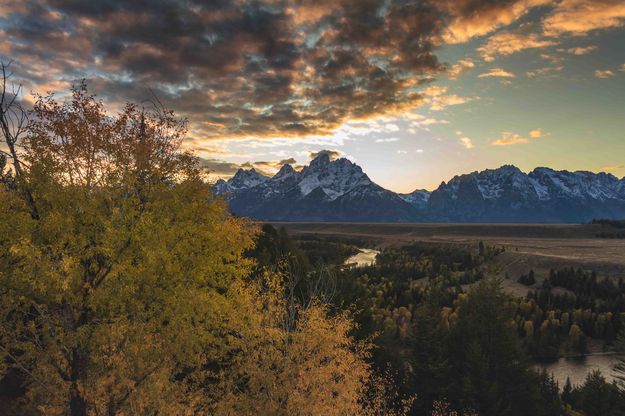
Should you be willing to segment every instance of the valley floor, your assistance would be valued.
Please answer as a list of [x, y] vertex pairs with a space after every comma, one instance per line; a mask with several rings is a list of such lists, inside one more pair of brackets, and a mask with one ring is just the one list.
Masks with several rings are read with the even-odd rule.
[[495, 273], [502, 277], [509, 276], [504, 283], [508, 291], [524, 297], [528, 288], [516, 282], [517, 278], [531, 269], [536, 273], [536, 281], [540, 282], [547, 277], [550, 269], [572, 267], [595, 271], [601, 276], [616, 278], [625, 276], [625, 239], [605, 239], [596, 237], [602, 230], [600, 225], [487, 224], [421, 224], [307, 223], [285, 222], [272, 225], [285, 227], [289, 234], [297, 235], [310, 234], [356, 238], [371, 239], [378, 248], [403, 245], [412, 242], [427, 242], [443, 244], [454, 244], [471, 247], [477, 250], [478, 242], [483, 241], [486, 246], [504, 246], [506, 250], [496, 258]]

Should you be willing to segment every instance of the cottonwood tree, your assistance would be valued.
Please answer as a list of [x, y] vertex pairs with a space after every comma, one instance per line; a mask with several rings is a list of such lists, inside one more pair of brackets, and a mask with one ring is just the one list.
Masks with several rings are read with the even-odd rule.
[[[18, 380], [24, 393], [9, 403], [0, 403], [0, 413], [61, 415], [220, 414], [272, 414], [299, 415], [332, 414], [343, 415], [386, 414], [384, 391], [367, 363], [369, 346], [348, 337], [353, 325], [345, 314], [330, 316], [326, 307], [314, 299], [284, 326], [290, 309], [284, 285], [249, 282], [253, 262], [243, 254], [253, 246], [256, 227], [229, 214], [224, 201], [212, 197], [196, 158], [180, 149], [187, 125], [160, 107], [150, 112], [130, 103], [114, 116], [81, 84], [73, 89], [67, 102], [58, 102], [54, 96], [38, 97], [25, 130], [11, 139], [18, 150], [12, 156], [14, 184], [0, 183], [0, 380], [4, 374]], [[276, 273], [266, 276], [267, 282], [282, 281]]]
[[[13, 83], [11, 79], [13, 75], [11, 68], [12, 62], [0, 62], [0, 157], [0, 182], [7, 184], [10, 183], [14, 186], [18, 185], [21, 192], [31, 212], [33, 218], [38, 218], [38, 213], [30, 189], [24, 182], [24, 167], [18, 153], [18, 147], [29, 126], [29, 118], [28, 113], [23, 107], [19, 99], [22, 88], [20, 84]], [[9, 167], [13, 171], [6, 174], [5, 169], [9, 160]]]
[[[5, 186], [0, 188], [0, 350], [6, 363], [21, 373], [27, 385], [27, 401], [43, 414], [193, 414], [193, 405], [205, 395], [192, 378], [195, 370], [223, 360], [227, 351], [223, 343], [238, 321], [236, 305], [226, 295], [231, 286], [249, 273], [250, 263], [241, 254], [252, 245], [253, 232], [245, 221], [231, 217], [221, 201], [211, 199], [195, 158], [179, 149], [187, 125], [166, 111], [147, 111], [129, 104], [117, 115], [106, 114], [103, 104], [88, 93], [84, 84], [73, 89], [70, 101], [62, 105], [51, 96], [37, 98], [28, 128], [21, 134], [20, 155], [12, 155], [18, 186], [29, 193], [19, 192]], [[8, 138], [14, 147], [16, 134]]]

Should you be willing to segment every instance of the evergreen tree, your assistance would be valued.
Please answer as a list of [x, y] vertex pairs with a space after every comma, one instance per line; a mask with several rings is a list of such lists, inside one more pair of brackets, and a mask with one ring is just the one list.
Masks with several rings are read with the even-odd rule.
[[[619, 385], [621, 389], [625, 391], [625, 357], [619, 358], [614, 366], [614, 370], [615, 376]], [[619, 333], [616, 339], [615, 344], [615, 350], [621, 353], [625, 353], [625, 327]]]
[[563, 388], [561, 396], [562, 400], [565, 404], [571, 405], [573, 400], [572, 393], [573, 390], [570, 379], [571, 378], [567, 377], [565, 384]]
[[495, 415], [506, 416], [536, 414], [539, 410], [539, 393], [537, 384], [530, 378], [529, 365], [515, 331], [511, 327], [512, 312], [508, 306], [509, 298], [503, 293], [500, 280], [484, 279], [471, 289], [466, 299], [459, 304], [457, 321], [451, 329], [449, 341], [449, 359], [456, 376], [453, 381], [451, 398], [457, 400], [462, 408], [467, 407], [476, 409], [480, 415]]

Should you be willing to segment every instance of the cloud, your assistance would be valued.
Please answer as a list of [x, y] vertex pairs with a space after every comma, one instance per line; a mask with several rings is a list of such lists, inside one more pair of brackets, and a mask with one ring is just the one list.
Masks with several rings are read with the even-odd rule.
[[530, 137], [533, 138], [539, 138], [544, 136], [546, 134], [540, 129], [534, 129], [529, 132]]
[[334, 160], [343, 156], [343, 152], [336, 150], [321, 150], [317, 152], [310, 152], [309, 155], [310, 159], [314, 159], [321, 155], [325, 155], [324, 154], [329, 156], [330, 160]]
[[409, 124], [410, 127], [409, 132], [416, 134], [415, 127], [426, 131], [430, 131], [429, 126], [439, 124], [449, 124], [451, 123], [447, 120], [431, 117], [425, 118], [427, 117], [420, 116], [420, 117], [412, 119]]
[[531, 78], [538, 77], [555, 77], [556, 73], [561, 72], [564, 68], [564, 66], [546, 66], [548, 67], [543, 67], [530, 71], [526, 72], [526, 75]]
[[422, 94], [430, 97], [439, 96], [444, 94], [448, 91], [448, 87], [433, 85], [423, 89]]
[[192, 135], [208, 139], [238, 137], [298, 137], [311, 134], [330, 134], [345, 122], [412, 108], [423, 101], [419, 90], [444, 71], [435, 54], [447, 17], [434, 2], [387, 2], [383, 0], [367, 0], [279, 2], [272, 0], [168, 0], [142, 1], [44, 0], [24, 2], [10, 0], [4, 2], [1, 29], [3, 55], [15, 58], [27, 89], [36, 89], [55, 80], [67, 83], [86, 76], [92, 89], [108, 102], [145, 101], [152, 89], [166, 106], [190, 118]]
[[625, 169], [625, 164], [620, 164], [616, 165], [611, 165], [602, 167], [602, 170], [606, 172], [611, 172], [618, 171], [624, 169]]
[[[429, 105], [431, 110], [436, 111], [440, 111], [449, 106], [460, 105], [479, 98], [480, 97], [468, 97], [455, 94], [447, 94], [449, 87], [438, 86], [434, 85], [426, 88], [422, 92], [425, 97], [424, 101], [426, 105]], [[412, 116], [419, 120], [423, 119], [424, 117], [417, 114]]]
[[[367, 0], [308, 0], [281, 2], [274, 0], [160, 0], [148, 1], [40, 0], [34, 1], [4, 0], [0, 14], [0, 55], [14, 58], [26, 90], [42, 91], [64, 87], [86, 76], [92, 90], [114, 106], [126, 101], [143, 102], [153, 90], [164, 105], [189, 118], [191, 136], [205, 140], [319, 136], [332, 134], [346, 123], [404, 111], [428, 102], [422, 91], [446, 70], [452, 79], [474, 65], [469, 58], [447, 67], [439, 62], [435, 51], [446, 42], [459, 43], [508, 25], [549, 0], [429, 0], [409, 1]], [[435, 100], [434, 107], [438, 109], [470, 100], [453, 95]]]
[[527, 144], [534, 140], [548, 136], [549, 134], [544, 132], [542, 129], [534, 129], [529, 132], [529, 138], [512, 132], [503, 132], [501, 138], [494, 141], [491, 144], [495, 146], [508, 146], [522, 144]]
[[451, 22], [444, 32], [443, 39], [446, 43], [454, 44], [467, 42], [473, 38], [488, 34], [499, 28], [507, 26], [525, 15], [533, 8], [550, 3], [552, 0], [512, 0], [490, 1], [462, 0], [438, 0], [439, 5], [451, 16]]
[[616, 74], [613, 70], [607, 69], [603, 70], [595, 70], [594, 72], [594, 76], [598, 78], [605, 79], [615, 76]]
[[500, 32], [490, 37], [478, 50], [484, 60], [490, 62], [494, 60], [496, 56], [501, 55], [505, 56], [513, 54], [526, 49], [531, 49], [542, 48], [554, 45], [556, 41], [540, 38], [537, 34], [533, 33], [525, 34], [509, 32]]
[[289, 158], [277, 161], [264, 161], [248, 162], [248, 166], [249, 165], [263, 174], [270, 176], [274, 175], [282, 166], [286, 164], [293, 165], [298, 162], [293, 158], [291, 157]]
[[447, 120], [432, 118], [426, 118], [422, 120], [417, 122], [420, 125], [429, 126], [427, 125], [440, 124], [449, 124], [449, 121]]
[[400, 139], [395, 137], [391, 138], [386, 138], [376, 139], [375, 142], [378, 143], [387, 143], [400, 141]]
[[571, 54], [579, 56], [588, 54], [589, 53], [597, 49], [597, 47], [595, 46], [587, 46], [585, 47], [577, 47], [566, 49], [567, 52]]
[[452, 65], [448, 71], [448, 75], [450, 79], [457, 79], [458, 76], [467, 71], [475, 67], [474, 61], [470, 58], [466, 58], [458, 61], [453, 65]]
[[625, 3], [620, 0], [561, 0], [554, 9], [543, 21], [544, 33], [549, 36], [557, 37], [563, 34], [568, 34], [576, 36], [583, 36], [592, 31], [596, 30], [622, 27], [625, 23]]
[[483, 74], [478, 75], [478, 78], [492, 77], [503, 78], [515, 78], [514, 74], [505, 70], [501, 68], [494, 68]]
[[[543, 59], [549, 61], [554, 65], [558, 65], [562, 64], [565, 60], [565, 58], [564, 57], [548, 53], [541, 53], [539, 56]], [[563, 49], [558, 49], [559, 53], [563, 51]]]
[[221, 177], [225, 177], [232, 176], [242, 166], [239, 164], [233, 163], [222, 160], [216, 159], [208, 159], [200, 158], [200, 166], [208, 170], [212, 174]]
[[509, 132], [503, 132], [501, 138], [496, 140], [492, 142], [493, 145], [500, 146], [505, 146], [521, 144], [525, 144], [529, 143], [529, 139], [521, 136], [517, 134]]
[[466, 137], [460, 137], [459, 140], [462, 145], [467, 149], [472, 149], [475, 147], [471, 139], [470, 138], [465, 136]]
[[285, 159], [272, 161], [261, 161], [238, 163], [233, 163], [218, 159], [206, 158], [200, 158], [200, 166], [208, 170], [210, 174], [215, 177], [226, 178], [232, 176], [240, 169], [254, 169], [265, 175], [271, 176], [277, 172], [284, 164], [295, 164], [298, 162], [292, 157], [290, 157]]
[[438, 95], [431, 98], [426, 101], [429, 105], [431, 110], [436, 111], [440, 111], [450, 106], [460, 105], [479, 98], [480, 97], [469, 97], [452, 94], [448, 95]]
[[408, 152], [404, 150], [397, 150], [397, 152], [395, 153], [400, 154], [407, 154]]

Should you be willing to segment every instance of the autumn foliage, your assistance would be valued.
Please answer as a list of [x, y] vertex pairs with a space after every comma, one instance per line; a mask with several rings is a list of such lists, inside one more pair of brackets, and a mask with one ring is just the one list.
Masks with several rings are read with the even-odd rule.
[[114, 116], [80, 84], [65, 103], [52, 96], [38, 97], [25, 135], [19, 141], [19, 172], [2, 163], [0, 194], [0, 378], [11, 379], [19, 391], [12, 400], [0, 403], [0, 414], [86, 415], [199, 414], [353, 415], [379, 412], [384, 401], [372, 394], [372, 371], [367, 363], [369, 345], [349, 338], [353, 323], [345, 314], [332, 314], [318, 301], [298, 309], [297, 320], [285, 325], [286, 306], [282, 288], [289, 276], [265, 274], [261, 280], [249, 278], [253, 262], [243, 254], [254, 245], [255, 226], [229, 214], [223, 201], [213, 198], [195, 156], [180, 150], [187, 125], [159, 107], [152, 111], [130, 104]]

